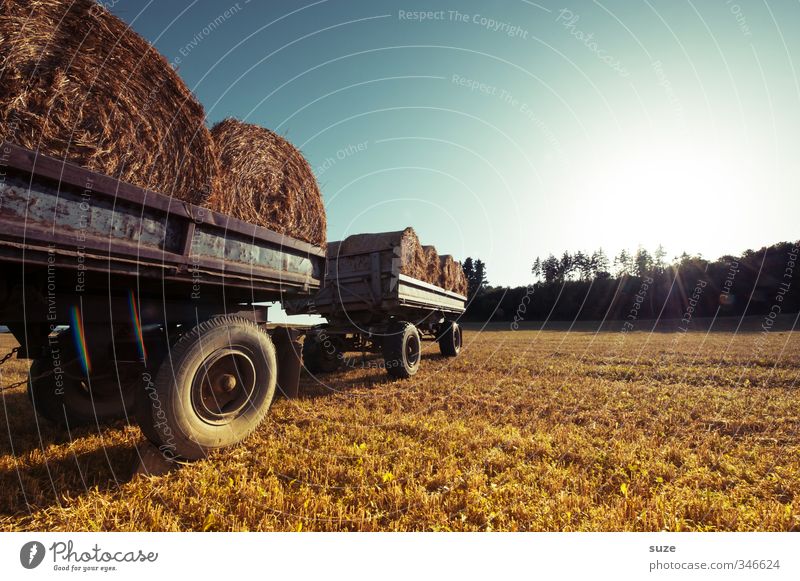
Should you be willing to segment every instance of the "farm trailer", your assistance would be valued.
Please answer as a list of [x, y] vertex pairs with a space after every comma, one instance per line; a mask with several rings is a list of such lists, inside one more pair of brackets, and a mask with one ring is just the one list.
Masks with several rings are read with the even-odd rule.
[[68, 426], [134, 416], [144, 433], [165, 455], [191, 459], [241, 440], [264, 419], [277, 387], [290, 396], [296, 395], [301, 364], [297, 329], [267, 327], [266, 309], [256, 303], [309, 296], [319, 289], [326, 257], [322, 249], [253, 225], [3, 142], [0, 151], [0, 324], [6, 325], [20, 344], [17, 357], [32, 359], [27, 392], [36, 411], [47, 419]]
[[401, 272], [402, 260], [398, 254], [399, 248], [383, 248], [361, 252], [340, 254], [341, 242], [332, 242], [328, 247], [324, 283], [318, 294], [303, 307], [306, 312], [324, 316], [328, 322], [312, 329], [307, 335], [303, 345], [303, 358], [306, 368], [312, 372], [332, 372], [345, 364], [345, 352], [382, 353], [386, 372], [392, 377], [407, 378], [417, 373], [421, 359], [422, 340], [437, 340], [443, 356], [456, 357], [462, 348], [462, 330], [456, 319], [464, 312], [467, 298], [443, 288], [406, 275]]

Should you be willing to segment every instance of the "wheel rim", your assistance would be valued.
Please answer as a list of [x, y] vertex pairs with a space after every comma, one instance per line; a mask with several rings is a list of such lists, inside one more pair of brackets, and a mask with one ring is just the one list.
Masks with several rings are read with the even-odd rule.
[[414, 333], [407, 338], [405, 351], [406, 361], [410, 367], [414, 367], [418, 364], [420, 356], [420, 344], [419, 339]]
[[238, 348], [231, 348], [217, 351], [206, 359], [195, 374], [192, 387], [192, 407], [197, 416], [207, 423], [218, 425], [225, 424], [242, 414], [252, 399], [256, 386], [256, 375], [255, 364], [248, 353]]
[[454, 340], [454, 347], [456, 352], [460, 351], [462, 344], [462, 337], [461, 330], [460, 326], [456, 325], [453, 332]]

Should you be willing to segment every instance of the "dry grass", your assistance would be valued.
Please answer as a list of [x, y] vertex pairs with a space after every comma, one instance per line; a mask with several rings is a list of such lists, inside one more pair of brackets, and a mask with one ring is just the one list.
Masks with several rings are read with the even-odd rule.
[[[36, 423], [22, 390], [4, 393], [0, 461], [0, 528], [10, 530], [599, 530], [800, 530], [800, 392], [796, 387], [800, 365], [800, 334], [773, 332], [761, 348], [758, 334], [704, 333], [673, 334], [501, 331], [465, 333], [466, 350], [456, 360], [444, 360], [429, 344], [421, 372], [411, 381], [388, 381], [379, 368], [352, 369], [326, 377], [327, 386], [305, 377], [302, 400], [276, 402], [264, 426], [242, 445], [162, 477], [129, 479], [140, 437], [137, 428], [121, 425], [66, 435]], [[24, 365], [15, 361], [1, 379], [6, 384], [24, 374]]]

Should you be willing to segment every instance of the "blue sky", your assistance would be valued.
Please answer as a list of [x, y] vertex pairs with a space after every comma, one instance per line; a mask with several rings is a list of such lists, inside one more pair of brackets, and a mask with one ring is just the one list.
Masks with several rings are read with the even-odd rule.
[[644, 1], [499, 2], [273, 1], [119, 1], [105, 3], [179, 67], [179, 72], [207, 109], [209, 124], [230, 115], [277, 130], [302, 149], [317, 173], [327, 207], [330, 241], [354, 233], [415, 227], [424, 242], [459, 258], [480, 257], [487, 263], [490, 283], [523, 284], [530, 282], [530, 266], [536, 255], [603, 248], [609, 253], [662, 243], [673, 256], [685, 250], [711, 258], [797, 237], [800, 142], [800, 40], [794, 32], [800, 19], [800, 3], [790, 0], [761, 2], [654, 0]]

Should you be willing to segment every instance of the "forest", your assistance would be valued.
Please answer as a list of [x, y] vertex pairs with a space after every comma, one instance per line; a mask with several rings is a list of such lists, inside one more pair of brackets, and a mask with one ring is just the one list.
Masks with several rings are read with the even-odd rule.
[[611, 320], [668, 319], [689, 320], [700, 317], [757, 315], [771, 318], [800, 311], [799, 266], [800, 242], [782, 242], [756, 250], [746, 250], [739, 256], [727, 255], [714, 260], [684, 253], [669, 260], [660, 245], [653, 253], [642, 247], [633, 252], [623, 251], [610, 259], [602, 249], [591, 252], [565, 252], [559, 257], [552, 254], [544, 258], [537, 257], [531, 267], [531, 283], [525, 287], [491, 286], [488, 266], [480, 259], [469, 257], [462, 264], [469, 283], [469, 306], [465, 318], [476, 321]]

